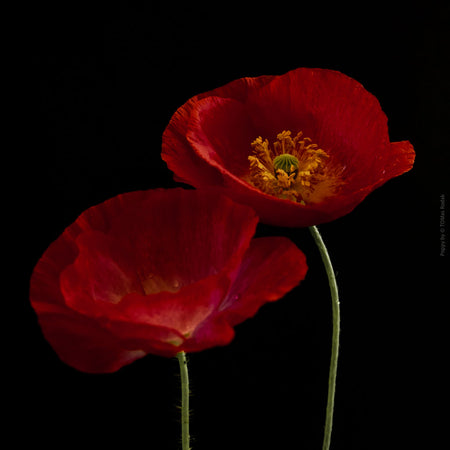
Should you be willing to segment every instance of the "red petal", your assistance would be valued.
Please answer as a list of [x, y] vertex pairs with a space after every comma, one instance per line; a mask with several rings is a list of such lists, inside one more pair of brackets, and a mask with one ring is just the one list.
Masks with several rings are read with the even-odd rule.
[[238, 249], [245, 248], [253, 235], [258, 219], [252, 210], [237, 204], [226, 198], [212, 193], [175, 189], [166, 191], [162, 190], [152, 191], [145, 203], [132, 206], [132, 198], [123, 198], [124, 206], [111, 227], [110, 236], [127, 247], [133, 259], [128, 262], [134, 265], [135, 270], [143, 271], [141, 276], [148, 282], [153, 276], [162, 277], [172, 283], [177, 283], [181, 286], [192, 283], [218, 272]]
[[75, 318], [72, 312], [65, 315], [55, 315], [47, 314], [40, 316], [40, 324], [46, 338], [51, 344], [62, 361], [81, 371], [92, 373], [99, 373], [114, 372], [124, 365], [129, 363], [145, 355], [144, 351], [138, 348], [133, 350], [124, 348], [123, 344], [113, 335], [100, 327], [94, 322], [84, 317]]
[[195, 100], [190, 100], [177, 111], [172, 118], [164, 133], [162, 148], [162, 158], [167, 164], [176, 174], [177, 181], [189, 183], [192, 178], [197, 179], [201, 185], [212, 185], [217, 182], [220, 182], [220, 174], [213, 168], [203, 161], [193, 152], [186, 138], [186, 134], [192, 107], [195, 103]]
[[248, 100], [249, 112], [259, 127], [268, 133], [267, 138], [274, 139], [281, 130], [290, 130], [294, 133], [302, 131], [328, 153], [353, 167], [365, 164], [367, 160], [375, 160], [380, 149], [388, 147], [387, 120], [377, 99], [355, 80], [339, 72], [329, 70], [300, 68], [278, 77], [260, 89], [254, 90]]
[[412, 145], [409, 141], [402, 141], [398, 142], [392, 142], [390, 150], [390, 162], [386, 166], [384, 175], [385, 181], [395, 177], [403, 174], [408, 171], [412, 169], [414, 162], [415, 158], [415, 154], [414, 149]]
[[175, 348], [170, 342], [182, 342], [182, 337], [172, 330], [160, 328], [124, 323], [114, 323], [115, 333], [109, 330], [106, 323], [101, 324], [98, 320], [91, 319], [68, 310], [52, 313], [48, 312], [39, 314], [39, 322], [45, 337], [52, 346], [62, 361], [79, 370], [91, 373], [102, 373], [113, 372], [137, 359], [141, 358], [150, 352], [163, 356], [173, 356], [176, 352]]
[[254, 315], [264, 303], [274, 301], [279, 299], [296, 286], [305, 278], [307, 267], [305, 255], [288, 239], [283, 237], [271, 237], [254, 239], [240, 266], [239, 272], [227, 297], [220, 306], [221, 318], [225, 318], [231, 325], [237, 324]]
[[193, 336], [184, 343], [182, 350], [186, 352], [196, 352], [216, 346], [223, 346], [229, 344], [233, 339], [235, 335], [234, 329], [232, 327], [226, 320], [219, 315], [213, 314], [207, 321], [203, 322], [197, 327]]
[[130, 292], [139, 292], [143, 291], [133, 266], [128, 265], [128, 256], [120, 250], [121, 244], [99, 231], [85, 231], [75, 241], [78, 247], [79, 254], [74, 263], [67, 266], [60, 275], [60, 287], [67, 306], [78, 312], [92, 316], [103, 316], [105, 303], [115, 304], [120, 302], [124, 296]]
[[245, 101], [251, 91], [259, 88], [270, 82], [275, 77], [271, 76], [264, 76], [255, 78], [244, 78], [236, 80], [216, 89], [196, 96], [189, 100], [177, 110], [171, 119], [163, 134], [162, 147], [162, 159], [167, 163], [168, 167], [176, 173], [177, 180], [185, 182], [189, 184], [193, 184], [193, 179], [197, 181], [196, 187], [210, 186], [221, 182], [221, 174], [192, 151], [192, 148], [186, 138], [191, 115], [196, 108], [198, 102], [202, 99], [211, 97], [232, 98], [241, 102]]
[[183, 346], [184, 351], [198, 351], [211, 346], [226, 345], [234, 338], [233, 326], [256, 314], [260, 307], [267, 302], [271, 302], [279, 299], [298, 284], [305, 277], [307, 270], [306, 259], [303, 253], [289, 240], [285, 238], [270, 237], [253, 239], [243, 259], [230, 290], [215, 312], [197, 327], [194, 334]]
[[238, 177], [244, 176], [248, 171], [249, 164], [248, 157], [251, 148], [251, 144], [258, 135], [258, 131], [253, 126], [251, 119], [242, 103], [232, 99], [226, 99], [218, 97], [207, 97], [197, 103], [191, 115], [186, 135], [187, 140], [198, 156], [211, 165], [216, 167], [221, 171], [226, 170], [231, 174]]
[[[180, 287], [218, 272], [237, 250], [244, 252], [254, 232], [258, 218], [251, 210], [234, 203], [227, 198], [204, 192], [200, 194], [194, 191], [176, 189], [168, 191], [161, 190], [124, 194], [88, 210], [73, 225], [78, 228], [78, 221], [84, 224], [85, 232], [75, 240], [79, 254], [73, 265], [67, 268], [62, 276], [62, 286], [69, 299], [71, 286], [78, 296], [85, 294], [114, 303], [125, 293], [135, 292], [143, 293], [143, 289], [148, 293], [173, 290], [172, 286], [175, 282]], [[107, 231], [107, 235], [97, 231], [86, 231], [90, 223]], [[104, 286], [108, 293], [99, 293]], [[99, 216], [103, 222], [99, 227]], [[93, 281], [96, 285], [93, 291]]]
[[175, 330], [185, 338], [191, 336], [196, 327], [210, 316], [217, 308], [228, 289], [229, 281], [229, 268], [227, 267], [218, 275], [208, 277], [196, 283], [184, 286], [177, 292], [163, 292], [147, 296], [133, 293], [124, 297], [120, 305], [117, 305], [117, 309], [121, 316], [133, 322], [169, 328]]

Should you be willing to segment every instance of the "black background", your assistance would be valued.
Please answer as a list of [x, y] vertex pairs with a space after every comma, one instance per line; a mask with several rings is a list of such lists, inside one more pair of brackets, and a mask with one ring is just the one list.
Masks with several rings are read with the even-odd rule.
[[[442, 318], [447, 258], [440, 256], [440, 195], [450, 201], [444, 181], [448, 174], [448, 89], [449, 9], [443, 3], [362, 3], [357, 6], [339, 2], [334, 5], [276, 1], [228, 3], [215, 6], [193, 2], [147, 2], [146, 6], [81, 6], [77, 3], [28, 9], [24, 35], [30, 55], [25, 76], [29, 95], [24, 111], [30, 146], [21, 171], [24, 189], [20, 195], [21, 282], [13, 300], [21, 309], [14, 319], [13, 346], [17, 359], [8, 371], [14, 376], [14, 407], [10, 412], [18, 443], [32, 435], [35, 444], [48, 448], [125, 446], [130, 449], [178, 449], [179, 445], [179, 383], [177, 361], [150, 355], [110, 375], [87, 375], [62, 364], [43, 338], [27, 297], [30, 272], [45, 249], [85, 209], [123, 192], [176, 185], [160, 156], [162, 132], [176, 109], [190, 97], [246, 75], [281, 74], [297, 67], [319, 67], [339, 70], [361, 82], [379, 100], [388, 117], [391, 141], [410, 139], [418, 153], [414, 169], [373, 192], [352, 214], [320, 227], [335, 266], [341, 296], [342, 332], [332, 450], [401, 449], [423, 438], [425, 448], [433, 448], [442, 426], [436, 410], [442, 397], [444, 351], [440, 348], [445, 322]], [[330, 348], [331, 310], [326, 275], [308, 230], [259, 226], [257, 235], [287, 235], [305, 252], [310, 267], [306, 280], [280, 301], [264, 306], [255, 317], [236, 327], [236, 339], [228, 346], [190, 355], [193, 449], [321, 449]]]

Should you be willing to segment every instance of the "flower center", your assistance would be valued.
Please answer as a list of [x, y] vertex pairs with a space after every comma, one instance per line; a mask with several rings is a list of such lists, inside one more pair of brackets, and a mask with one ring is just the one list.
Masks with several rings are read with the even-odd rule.
[[291, 200], [303, 204], [319, 202], [331, 192], [332, 184], [327, 176], [327, 170], [326, 163], [329, 158], [328, 154], [300, 132], [293, 139], [290, 131], [283, 131], [277, 135], [277, 140], [270, 146], [268, 140], [259, 137], [252, 142], [253, 154], [248, 157], [250, 164], [249, 182], [254, 186], [264, 192], [279, 198]]
[[286, 173], [290, 173], [298, 170], [299, 164], [298, 159], [294, 156], [290, 154], [283, 154], [276, 156], [273, 160], [273, 166], [275, 170], [276, 175], [278, 170], [282, 170]]

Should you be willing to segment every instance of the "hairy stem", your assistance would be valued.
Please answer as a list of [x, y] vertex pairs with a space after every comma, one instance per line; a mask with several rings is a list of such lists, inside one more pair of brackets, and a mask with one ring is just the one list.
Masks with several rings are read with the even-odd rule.
[[340, 312], [338, 291], [336, 279], [328, 252], [319, 232], [316, 226], [310, 226], [310, 231], [320, 252], [322, 260], [324, 264], [328, 278], [331, 293], [332, 305], [332, 320], [333, 326], [331, 355], [328, 386], [328, 393], [326, 415], [324, 437], [322, 450], [329, 450], [330, 448], [333, 420], [334, 407], [337, 370], [339, 346], [340, 324]]
[[180, 352], [176, 355], [179, 362], [181, 378], [182, 400], [181, 410], [182, 416], [182, 450], [190, 450], [189, 420], [189, 381], [188, 374], [187, 361], [185, 352]]

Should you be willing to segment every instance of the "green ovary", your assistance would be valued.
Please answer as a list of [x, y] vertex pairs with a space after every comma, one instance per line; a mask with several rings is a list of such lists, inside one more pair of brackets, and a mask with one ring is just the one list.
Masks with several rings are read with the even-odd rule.
[[287, 174], [299, 169], [299, 163], [298, 159], [294, 156], [290, 154], [281, 154], [273, 159], [273, 165], [275, 172], [280, 169], [284, 171]]

